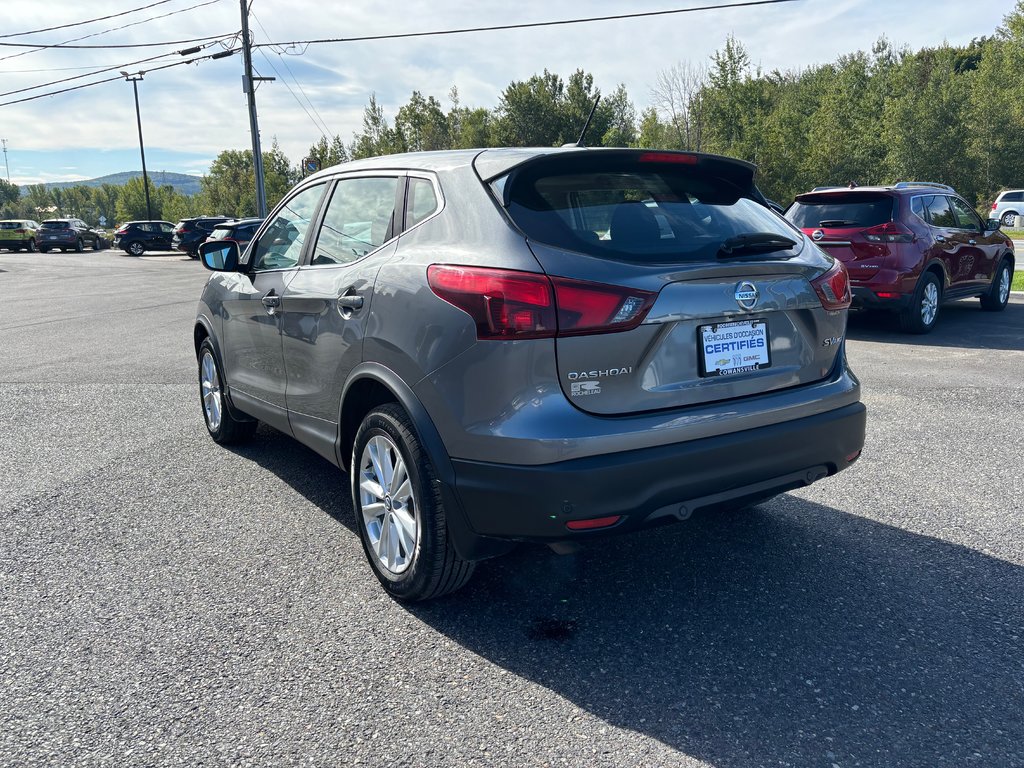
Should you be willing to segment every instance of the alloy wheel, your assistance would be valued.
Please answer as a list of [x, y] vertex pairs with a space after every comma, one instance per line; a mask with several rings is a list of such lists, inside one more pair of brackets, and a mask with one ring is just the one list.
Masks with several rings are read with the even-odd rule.
[[939, 293], [937, 285], [933, 282], [928, 282], [925, 287], [922, 297], [920, 309], [922, 322], [925, 326], [929, 326], [934, 323], [938, 311]]
[[998, 299], [1001, 304], [1005, 304], [1008, 300], [1010, 291], [1012, 277], [1010, 267], [1004, 264], [1001, 270], [1000, 275], [998, 289]]
[[413, 561], [418, 533], [418, 507], [406, 464], [397, 446], [388, 436], [377, 434], [368, 441], [361, 455], [359, 469], [359, 490], [363, 524], [372, 550], [381, 567], [394, 574], [401, 574], [409, 568]]
[[208, 351], [204, 351], [201, 361], [201, 395], [206, 419], [210, 430], [215, 433], [221, 425], [223, 409], [222, 393], [215, 361], [212, 354]]

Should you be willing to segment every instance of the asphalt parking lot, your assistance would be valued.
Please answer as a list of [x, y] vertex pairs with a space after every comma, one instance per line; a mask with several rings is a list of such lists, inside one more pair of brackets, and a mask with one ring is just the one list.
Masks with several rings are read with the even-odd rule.
[[1024, 298], [1016, 294], [1003, 314], [982, 313], [975, 300], [944, 307], [936, 331], [925, 337], [900, 336], [869, 315], [850, 319], [848, 352], [869, 409], [868, 441], [862, 459], [850, 471], [742, 514], [695, 517], [686, 523], [594, 544], [572, 556], [529, 545], [482, 565], [467, 589], [436, 603], [406, 608], [386, 598], [363, 560], [344, 476], [312, 452], [265, 426], [248, 446], [225, 451], [208, 440], [199, 411], [190, 327], [206, 271], [178, 253], [130, 258], [111, 251], [80, 254], [0, 254], [0, 345], [4, 367], [0, 382], [0, 765], [722, 766], [1022, 766], [1024, 755]]

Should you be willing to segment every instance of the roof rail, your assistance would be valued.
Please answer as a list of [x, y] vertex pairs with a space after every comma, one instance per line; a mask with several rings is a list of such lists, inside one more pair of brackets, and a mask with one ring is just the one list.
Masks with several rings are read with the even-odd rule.
[[832, 190], [849, 189], [849, 187], [841, 186], [819, 186], [810, 190], [813, 192], [828, 191]]
[[950, 192], [956, 192], [951, 186], [937, 182], [917, 181], [902, 181], [896, 183], [893, 187], [898, 189], [918, 187], [928, 187], [941, 189]]

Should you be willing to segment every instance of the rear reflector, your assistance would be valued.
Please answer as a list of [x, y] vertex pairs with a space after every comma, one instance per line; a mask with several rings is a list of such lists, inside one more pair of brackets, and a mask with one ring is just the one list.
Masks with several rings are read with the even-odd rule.
[[850, 454], [845, 458], [846, 462], [852, 462], [860, 457], [862, 451], [858, 450]]
[[887, 299], [892, 299], [899, 298], [900, 294], [892, 292], [876, 292], [876, 296], [880, 298]]
[[696, 165], [699, 161], [698, 156], [692, 154], [668, 152], [645, 152], [638, 157], [639, 162], [670, 163], [692, 165]]
[[834, 311], [848, 308], [852, 301], [852, 297], [847, 270], [841, 261], [836, 260], [833, 265], [826, 273], [811, 281], [811, 283], [818, 295], [822, 305], [827, 310]]
[[477, 336], [480, 340], [549, 338], [631, 330], [640, 324], [656, 299], [656, 293], [631, 288], [548, 276], [540, 273], [451, 265], [432, 265], [427, 269], [428, 283], [437, 296], [470, 315], [477, 327]]
[[622, 516], [617, 515], [605, 517], [570, 521], [566, 523], [566, 527], [571, 530], [590, 530], [609, 527], [618, 523]]

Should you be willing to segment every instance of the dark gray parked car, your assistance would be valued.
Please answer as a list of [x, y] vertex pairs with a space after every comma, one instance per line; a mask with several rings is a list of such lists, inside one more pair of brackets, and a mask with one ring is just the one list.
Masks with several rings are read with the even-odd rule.
[[754, 166], [722, 157], [684, 153], [570, 148], [473, 150], [393, 156], [346, 163], [307, 178], [285, 197], [241, 255], [234, 242], [203, 244], [202, 262], [215, 272], [204, 290], [194, 331], [203, 411], [212, 439], [225, 444], [252, 435], [258, 419], [298, 439], [350, 473], [354, 508], [367, 557], [382, 585], [397, 598], [414, 601], [447, 593], [466, 583], [476, 560], [503, 553], [520, 540], [563, 542], [685, 518], [699, 508], [739, 508], [835, 474], [857, 460], [864, 442], [865, 411], [843, 350], [850, 290], [845, 268], [769, 208], [753, 182]]

